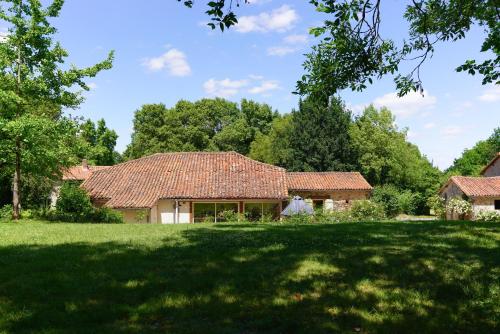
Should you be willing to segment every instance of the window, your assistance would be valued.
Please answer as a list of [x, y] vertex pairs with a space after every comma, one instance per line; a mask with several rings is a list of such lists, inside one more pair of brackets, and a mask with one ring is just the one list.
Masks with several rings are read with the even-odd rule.
[[238, 203], [229, 203], [221, 202], [219, 203], [194, 203], [194, 222], [222, 222], [226, 221], [226, 216], [225, 212], [231, 212], [238, 213]]
[[279, 203], [245, 203], [245, 214], [246, 218], [250, 221], [257, 221], [265, 219], [278, 219], [280, 214], [279, 209]]
[[324, 206], [324, 200], [313, 200], [313, 209], [316, 211], [322, 211]]
[[194, 221], [195, 223], [200, 222], [214, 222], [215, 220], [216, 213], [215, 208], [215, 203], [194, 203]]
[[238, 213], [238, 203], [216, 203], [216, 221], [218, 222], [222, 222], [227, 221], [227, 217]]
[[500, 200], [495, 200], [494, 203], [495, 210], [500, 210]]
[[245, 214], [246, 218], [250, 221], [257, 221], [262, 219], [262, 203], [245, 203]]

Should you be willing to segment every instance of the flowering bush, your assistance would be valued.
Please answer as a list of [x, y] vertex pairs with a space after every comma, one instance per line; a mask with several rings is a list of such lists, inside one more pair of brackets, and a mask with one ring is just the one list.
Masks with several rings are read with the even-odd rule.
[[446, 206], [444, 198], [438, 195], [433, 195], [427, 199], [427, 204], [429, 208], [433, 211], [434, 215], [440, 218], [444, 218], [446, 213]]
[[475, 218], [477, 221], [488, 222], [500, 222], [500, 212], [496, 211], [491, 211], [481, 210], [476, 214]]
[[463, 219], [465, 215], [470, 214], [472, 211], [472, 207], [471, 203], [463, 199], [457, 198], [453, 198], [448, 201], [446, 208], [447, 212], [454, 213], [458, 214], [461, 219]]

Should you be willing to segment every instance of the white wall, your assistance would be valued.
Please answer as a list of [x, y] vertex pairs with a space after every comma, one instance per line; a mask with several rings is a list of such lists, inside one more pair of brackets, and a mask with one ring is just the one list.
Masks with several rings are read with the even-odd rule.
[[474, 216], [481, 211], [495, 211], [494, 202], [496, 200], [500, 200], [500, 197], [496, 198], [474, 198], [472, 202], [473, 214]]
[[174, 222], [179, 223], [190, 223], [190, 205], [188, 201], [179, 201], [179, 206], [178, 215], [177, 219], [174, 219], [176, 213], [175, 210], [175, 200], [159, 200], [157, 204], [157, 222], [165, 224], [173, 224]]

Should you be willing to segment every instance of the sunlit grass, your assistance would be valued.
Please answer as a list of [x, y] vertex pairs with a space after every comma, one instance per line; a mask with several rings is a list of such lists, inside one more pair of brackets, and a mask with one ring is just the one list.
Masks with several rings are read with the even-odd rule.
[[465, 222], [360, 223], [304, 225], [269, 224], [122, 225], [66, 224], [26, 221], [19, 223], [0, 223], [0, 333], [137, 333], [152, 332], [185, 333], [320, 333], [361, 331], [367, 333], [497, 333], [500, 320], [500, 224]]

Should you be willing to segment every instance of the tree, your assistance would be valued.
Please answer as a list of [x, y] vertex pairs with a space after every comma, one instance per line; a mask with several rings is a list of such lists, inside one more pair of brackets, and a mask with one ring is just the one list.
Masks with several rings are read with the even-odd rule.
[[335, 98], [328, 100], [321, 100], [309, 98], [299, 103], [299, 110], [292, 112], [293, 131], [290, 137], [291, 160], [288, 168], [293, 171], [348, 171], [354, 169], [355, 157], [355, 151], [352, 149], [350, 135], [348, 130], [351, 122], [351, 114], [339, 99]]
[[[389, 75], [396, 74], [394, 79], [399, 95], [404, 95], [410, 91], [423, 91], [423, 84], [420, 74], [421, 67], [433, 54], [438, 43], [463, 39], [474, 25], [480, 26], [486, 33], [486, 37], [482, 44], [480, 51], [486, 53], [486, 59], [478, 62], [473, 59], [467, 60], [455, 70], [466, 72], [472, 75], [481, 74], [483, 83], [499, 83], [500, 69], [500, 16], [498, 0], [408, 0], [406, 8], [402, 16], [408, 21], [409, 27], [408, 37], [399, 44], [383, 36], [381, 29], [384, 17], [381, 8], [382, 0], [309, 0], [316, 10], [329, 16], [321, 26], [311, 29], [312, 35], [323, 38], [307, 56], [303, 66], [307, 73], [297, 82], [297, 92], [303, 95], [332, 96], [340, 90], [348, 88], [359, 91], [363, 90], [376, 79]], [[237, 1], [216, 0], [208, 2], [207, 14], [211, 19], [209, 26], [213, 29], [218, 28], [222, 31], [238, 22], [233, 8], [249, 2], [245, 0]], [[408, 73], [400, 73], [400, 66], [404, 61], [414, 64]], [[187, 7], [192, 7], [194, 0], [183, 2]]]
[[[487, 34], [480, 51], [493, 53], [493, 57], [478, 63], [471, 59], [455, 69], [459, 72], [465, 71], [473, 75], [478, 73], [482, 76], [483, 84], [492, 83], [499, 83], [500, 47], [500, 15], [497, 0], [410, 0], [403, 15], [409, 24], [409, 38], [399, 45], [394, 41], [383, 37], [381, 31], [382, 13], [380, 0], [311, 0], [318, 11], [328, 14], [332, 19], [326, 20], [322, 26], [312, 29], [311, 33], [318, 37], [323, 36], [322, 41], [307, 55], [304, 67], [307, 72], [298, 83], [297, 87], [300, 94], [324, 94], [331, 95], [345, 88], [360, 91], [377, 79], [389, 74], [396, 74], [394, 79], [398, 93], [401, 97], [410, 91], [423, 92], [424, 87], [420, 74], [422, 64], [433, 55], [436, 44], [448, 41], [456, 41], [465, 37], [473, 24], [483, 27]], [[407, 73], [400, 73], [399, 68], [402, 62], [412, 62], [415, 66]]]
[[97, 121], [97, 125], [89, 119], [80, 125], [78, 136], [80, 146], [78, 156], [81, 159], [85, 158], [86, 159], [93, 164], [106, 166], [107, 165], [114, 165], [120, 161], [119, 153], [115, 151], [116, 142], [118, 137], [115, 131], [108, 128], [103, 118]]
[[292, 152], [290, 141], [293, 131], [292, 114], [285, 114], [285, 115], [275, 117], [271, 124], [271, 127], [268, 134], [257, 132], [254, 141], [251, 143], [250, 148], [249, 157], [256, 160], [286, 168], [291, 164]]
[[[62, 165], [69, 163], [63, 159], [51, 159], [59, 149], [64, 150], [63, 142], [56, 132], [65, 130], [67, 123], [57, 117], [40, 114], [42, 105], [75, 108], [83, 101], [81, 94], [73, 89], [75, 85], [85, 90], [89, 89], [83, 80], [88, 77], [94, 77], [102, 70], [111, 68], [113, 56], [112, 51], [106, 60], [88, 68], [80, 69], [73, 66], [66, 70], [61, 69], [68, 54], [58, 43], [53, 43], [53, 36], [57, 30], [49, 23], [49, 19], [59, 16], [64, 0], [55, 0], [45, 8], [39, 0], [1, 0], [0, 5], [0, 20], [5, 21], [9, 27], [7, 37], [0, 44], [0, 104], [2, 129], [8, 129], [12, 131], [3, 132], [2, 145], [7, 145], [3, 149], [8, 152], [6, 164], [13, 168], [13, 219], [20, 218], [21, 183], [21, 170], [35, 174], [39, 172], [45, 167], [44, 172], [56, 175]], [[55, 143], [35, 138], [43, 131], [47, 131], [44, 139], [54, 139]], [[41, 143], [51, 145], [55, 151], [50, 151]], [[33, 152], [42, 153], [36, 157]], [[35, 162], [43, 164], [40, 166], [34, 165]]]
[[169, 109], [164, 104], [145, 105], [136, 111], [134, 119], [134, 130], [131, 143], [124, 154], [126, 158], [131, 159], [158, 152], [187, 151], [236, 151], [243, 154], [248, 154], [251, 144], [257, 133], [269, 131], [270, 124], [275, 115], [269, 106], [251, 101], [242, 100], [241, 105], [218, 98], [214, 99], [203, 99], [195, 102], [179, 101], [174, 107]]
[[455, 175], [478, 176], [483, 167], [500, 151], [500, 127], [495, 129], [493, 133], [490, 137], [475, 144], [473, 148], [464, 150], [464, 151], [460, 157], [454, 160], [453, 165], [446, 170], [446, 175]]
[[400, 130], [395, 124], [395, 119], [391, 112], [386, 108], [377, 109], [371, 105], [364, 110], [362, 115], [356, 118], [349, 130], [354, 148], [358, 155], [358, 168], [371, 185], [377, 185], [392, 184], [400, 189], [407, 189], [421, 193], [425, 199], [436, 191], [439, 186], [441, 172], [429, 162], [427, 158], [421, 154], [417, 146], [406, 141], [406, 129]]

